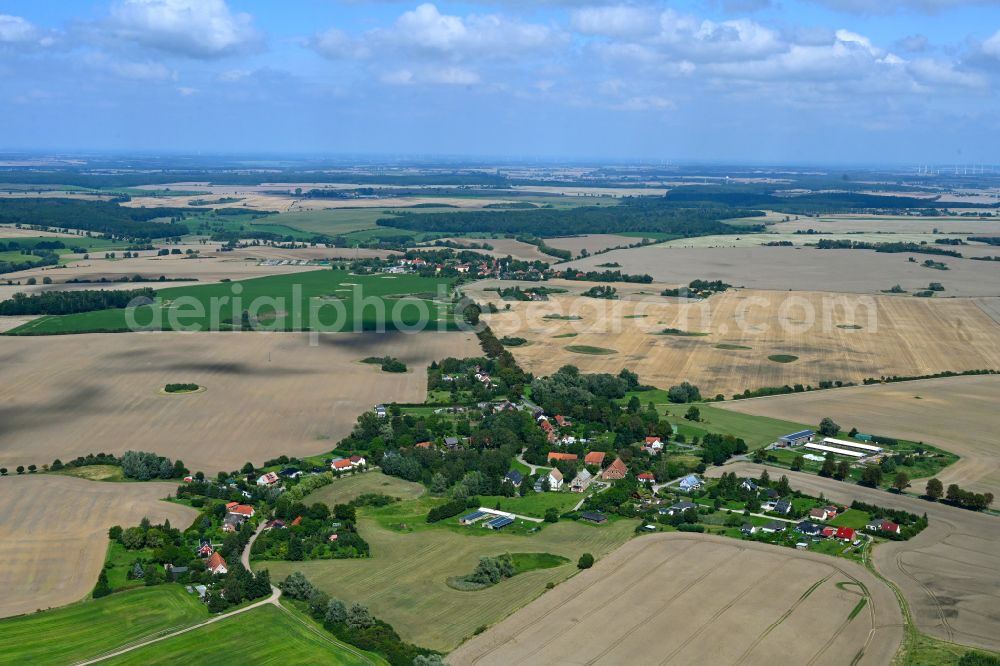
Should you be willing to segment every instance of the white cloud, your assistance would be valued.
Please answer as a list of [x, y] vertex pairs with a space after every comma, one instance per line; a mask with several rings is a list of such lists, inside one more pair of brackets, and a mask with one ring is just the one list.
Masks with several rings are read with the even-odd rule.
[[597, 35], [621, 38], [647, 36], [656, 34], [658, 15], [650, 9], [630, 6], [609, 6], [607, 7], [587, 7], [574, 11], [571, 15], [571, 26], [579, 33], [590, 35]]
[[929, 59], [919, 59], [908, 64], [908, 69], [918, 83], [937, 88], [946, 87], [983, 88], [988, 84], [983, 76], [975, 73], [959, 71], [950, 63]]
[[308, 45], [319, 54], [330, 59], [359, 59], [368, 57], [371, 53], [367, 46], [360, 40], [353, 37], [345, 32], [335, 28], [332, 28], [324, 32], [315, 35], [308, 41]]
[[0, 45], [17, 45], [50, 46], [54, 41], [52, 36], [44, 32], [22, 17], [10, 15], [0, 14]]
[[401, 15], [392, 27], [367, 33], [366, 39], [389, 49], [402, 48], [432, 56], [442, 56], [457, 60], [472, 57], [497, 57], [506, 54], [522, 55], [526, 52], [546, 49], [563, 40], [562, 36], [545, 25], [527, 23], [497, 15], [469, 15], [465, 17], [442, 14], [434, 4], [425, 3]]
[[224, 0], [121, 0], [112, 7], [111, 27], [118, 37], [167, 52], [197, 58], [214, 58], [253, 50], [262, 46], [262, 36], [254, 29], [250, 14], [232, 12]]
[[675, 108], [675, 104], [671, 100], [657, 96], [639, 96], [632, 97], [613, 107], [620, 110], [627, 111], [666, 110]]
[[186, 97], [194, 95], [199, 92], [197, 88], [190, 87], [180, 86], [182, 87], [177, 87], [177, 91], [182, 97]]
[[417, 69], [404, 68], [385, 73], [380, 78], [382, 82], [391, 85], [410, 85], [421, 84], [444, 85], [473, 85], [480, 82], [480, 76], [475, 72], [464, 68], [454, 67], [447, 67], [441, 68], [429, 67]]

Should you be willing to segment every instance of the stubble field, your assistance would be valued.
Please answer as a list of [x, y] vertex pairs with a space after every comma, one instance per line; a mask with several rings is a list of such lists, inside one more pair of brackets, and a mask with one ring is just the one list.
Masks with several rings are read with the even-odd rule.
[[[508, 302], [512, 309], [484, 317], [498, 336], [523, 336], [530, 344], [510, 348], [518, 361], [537, 375], [548, 375], [567, 363], [589, 372], [617, 372], [624, 367], [638, 372], [643, 382], [665, 388], [686, 380], [698, 385], [705, 396], [723, 393], [727, 398], [748, 389], [799, 383], [817, 386], [822, 380], [859, 382], [868, 377], [888, 375], [917, 375], [987, 368], [1000, 369], [1000, 326], [971, 301], [857, 296], [816, 292], [779, 292], [732, 290], [700, 302], [670, 302], [665, 297], [633, 295], [614, 301], [578, 297], [587, 284], [582, 284], [566, 295], [554, 296], [543, 302]], [[660, 286], [642, 285], [647, 294], [659, 293]], [[677, 329], [690, 335], [663, 334], [664, 329]], [[770, 357], [795, 357], [789, 362], [777, 362]], [[605, 353], [578, 353], [593, 348]]]
[[[877, 294], [898, 284], [910, 293], [927, 288], [929, 282], [941, 282], [947, 290], [938, 296], [1000, 296], [1000, 271], [994, 263], [941, 256], [901, 253], [877, 253], [872, 250], [822, 250], [798, 247], [717, 247], [673, 248], [655, 245], [642, 248], [619, 250], [571, 262], [562, 266], [595, 271], [600, 263], [618, 262], [626, 273], [651, 275], [656, 281], [674, 284], [686, 284], [695, 279], [721, 280], [735, 286], [757, 289], [859, 293]], [[944, 262], [950, 270], [937, 270], [920, 265], [927, 259]], [[912, 255], [916, 262], [907, 261]]]
[[[120, 454], [129, 449], [144, 450], [184, 461], [188, 469], [209, 472], [236, 469], [249, 460], [257, 464], [281, 454], [308, 455], [329, 451], [353, 426], [359, 414], [382, 402], [422, 402], [426, 395], [426, 365], [448, 356], [475, 356], [481, 352], [474, 335], [463, 333], [378, 334], [320, 334], [318, 346], [310, 346], [308, 334], [226, 333], [155, 333], [11, 338], [0, 338], [0, 360], [4, 368], [4, 381], [0, 391], [0, 464], [13, 469], [14, 465], [43, 464], [100, 451]], [[387, 355], [397, 357], [410, 367], [406, 374], [382, 373], [378, 367], [358, 362], [365, 357]], [[194, 382], [208, 389], [195, 395], [161, 395], [164, 384]]]
[[[423, 490], [420, 485], [389, 478], [390, 486], [381, 486], [381, 473], [370, 473], [341, 480], [306, 498], [307, 504], [314, 501], [339, 502], [359, 491], [378, 492], [409, 499], [376, 512], [364, 508], [359, 516], [358, 531], [371, 546], [372, 558], [351, 560], [273, 561], [255, 563], [255, 567], [268, 567], [274, 581], [300, 570], [320, 589], [349, 603], [360, 602], [370, 607], [374, 615], [390, 622], [403, 639], [431, 649], [449, 651], [474, 633], [478, 627], [498, 622], [544, 592], [546, 583], [562, 581], [576, 572], [575, 563], [584, 551], [601, 558], [632, 537], [635, 521], [621, 520], [598, 527], [566, 521], [546, 525], [538, 534], [524, 535], [496, 532], [477, 526], [465, 528], [426, 525], [424, 518], [430, 505], [412, 498]], [[472, 592], [455, 590], [447, 585], [447, 578], [472, 573], [482, 556], [533, 552], [561, 555], [571, 561], [558, 567], [524, 572], [492, 587]], [[401, 521], [408, 525], [409, 531], [395, 529]]]
[[[909, 496], [902, 496], [804, 473], [782, 470], [791, 482], [792, 488], [814, 496], [822, 494], [833, 502], [848, 503], [855, 500], [928, 515], [930, 525], [912, 540], [878, 544], [871, 555], [876, 569], [899, 587], [908, 602], [916, 627], [922, 632], [947, 641], [1000, 652], [1000, 639], [996, 632], [1000, 617], [1000, 581], [996, 574], [1000, 567], [1000, 521], [996, 517], [926, 501]], [[765, 468], [759, 465], [737, 463], [710, 469], [708, 475], [717, 476], [724, 472], [732, 472], [740, 476], [758, 477]]]
[[196, 511], [186, 506], [159, 501], [174, 492], [176, 486], [168, 483], [105, 483], [52, 474], [14, 476], [0, 479], [0, 587], [5, 591], [0, 603], [0, 618], [68, 604], [82, 598], [92, 590], [102, 566], [108, 542], [107, 531], [112, 525], [135, 526], [146, 516], [155, 524], [167, 519], [174, 525], [185, 529], [197, 515]]
[[888, 664], [902, 636], [899, 609], [890, 591], [866, 570], [856, 564], [824, 556], [712, 536], [674, 533], [639, 537], [462, 647], [448, 657], [455, 666], [505, 664], [777, 664]]
[[[986, 375], [937, 379], [849, 388], [819, 393], [779, 396], [722, 404], [722, 408], [744, 413], [815, 424], [828, 415], [845, 429], [856, 427], [861, 431], [916, 441], [927, 441], [959, 455], [961, 459], [938, 474], [944, 484], [955, 483], [978, 492], [990, 492], [1000, 498], [1000, 443], [997, 438], [997, 407], [1000, 403], [1000, 376]], [[922, 490], [921, 484], [915, 484], [916, 489]]]

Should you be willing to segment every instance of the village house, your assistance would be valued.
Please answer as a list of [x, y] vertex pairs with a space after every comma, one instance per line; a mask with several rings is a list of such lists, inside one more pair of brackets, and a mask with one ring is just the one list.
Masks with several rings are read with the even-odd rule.
[[366, 460], [364, 457], [357, 455], [352, 455], [349, 459], [351, 466], [356, 468], [358, 467], [362, 467], [366, 465]]
[[641, 450], [651, 455], [657, 455], [662, 452], [664, 447], [660, 437], [646, 437], [645, 442], [641, 448]]
[[518, 470], [512, 470], [507, 473], [505, 477], [505, 481], [508, 482], [516, 488], [520, 487], [523, 481], [523, 476]]
[[865, 530], [877, 532], [884, 532], [897, 534], [901, 533], [901, 526], [887, 519], [873, 519], [867, 523]]
[[561, 415], [557, 415], [553, 418], [555, 418], [557, 425], [561, 427], [567, 427], [572, 426], [572, 422]]
[[671, 516], [692, 509], [697, 509], [697, 505], [687, 501], [680, 501], [668, 507], [659, 509], [659, 514]]
[[256, 484], [259, 486], [265, 486], [272, 485], [280, 480], [279, 476], [274, 472], [269, 472], [257, 478]]
[[561, 489], [563, 484], [564, 478], [562, 474], [558, 468], [554, 468], [548, 473], [549, 487], [550, 491], [557, 491]]
[[771, 521], [760, 528], [760, 530], [766, 533], [772, 533], [783, 532], [786, 528], [786, 523], [779, 521]]
[[235, 502], [231, 502], [226, 505], [227, 514], [234, 515], [239, 515], [249, 519], [255, 515], [255, 511], [253, 507], [249, 505], [241, 504]]
[[856, 532], [853, 528], [843, 527], [839, 527], [836, 532], [835, 537], [837, 540], [850, 541], [854, 540]]
[[213, 552], [206, 565], [206, 569], [214, 575], [223, 575], [228, 573], [228, 567], [226, 562], [222, 556], [217, 552]]
[[387, 411], [385, 406], [380, 404], [375, 406], [374, 411], [377, 417], [383, 418], [387, 416]]
[[602, 474], [602, 478], [605, 480], [619, 480], [624, 478], [628, 472], [627, 467], [619, 456]]
[[684, 492], [691, 492], [702, 487], [703, 483], [701, 479], [696, 474], [691, 474], [682, 479], [679, 484], [680, 489]]
[[584, 459], [585, 465], [592, 465], [599, 468], [602, 466], [605, 456], [605, 452], [593, 451], [586, 454]]
[[335, 472], [341, 472], [353, 469], [353, 467], [350, 460], [342, 458], [337, 458], [339, 459], [334, 459], [331, 463], [331, 469]]
[[815, 508], [810, 510], [809, 514], [809, 518], [813, 520], [825, 521], [835, 516], [837, 513], [830, 514], [828, 508]]
[[753, 480], [749, 478], [745, 478], [740, 484], [740, 488], [748, 492], [756, 493], [758, 489], [758, 484]]
[[774, 503], [774, 507], [771, 511], [785, 515], [790, 513], [792, 509], [792, 506], [790, 502], [786, 500], [780, 500]]
[[642, 483], [651, 484], [655, 483], [655, 475], [648, 472], [644, 472], [637, 475], [637, 479]]
[[590, 472], [586, 470], [584, 470], [579, 473], [574, 478], [571, 484], [571, 491], [579, 493], [585, 492], [592, 482], [593, 478]]
[[578, 460], [578, 456], [574, 454], [555, 452], [549, 452], [547, 458], [548, 462], [559, 461], [570, 461], [575, 462]]

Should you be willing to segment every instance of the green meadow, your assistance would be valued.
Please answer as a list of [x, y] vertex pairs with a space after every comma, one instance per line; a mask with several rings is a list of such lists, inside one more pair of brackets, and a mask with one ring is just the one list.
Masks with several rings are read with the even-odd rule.
[[[151, 330], [232, 330], [240, 327], [244, 310], [256, 323], [257, 330], [318, 330], [336, 332], [359, 330], [444, 329], [454, 328], [453, 306], [449, 301], [451, 280], [441, 278], [427, 278], [411, 275], [354, 275], [342, 270], [325, 270], [257, 278], [235, 282], [165, 288], [157, 291], [158, 303], [139, 306], [127, 313], [123, 308], [40, 318], [8, 332], [14, 335], [43, 335], [96, 332], [121, 332], [130, 330], [129, 318], [141, 327]], [[442, 294], [446, 298], [431, 301]], [[410, 294], [417, 298], [401, 298]]]

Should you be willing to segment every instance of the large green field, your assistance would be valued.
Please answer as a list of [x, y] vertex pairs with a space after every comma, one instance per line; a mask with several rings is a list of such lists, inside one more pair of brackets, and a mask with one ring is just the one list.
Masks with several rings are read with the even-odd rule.
[[16, 243], [20, 248], [27, 249], [34, 248], [40, 243], [58, 241], [64, 244], [67, 249], [57, 251], [57, 253], [69, 252], [69, 248], [83, 248], [87, 250], [110, 250], [127, 247], [129, 243], [102, 238], [83, 236], [61, 237], [48, 236], [7, 238], [3, 238], [3, 228], [0, 226], [0, 245], [4, 245], [9, 247], [10, 243]]
[[283, 223], [278, 220], [279, 215], [262, 215], [249, 212], [243, 215], [226, 215], [206, 214], [186, 219], [185, 223], [193, 234], [209, 236], [218, 231], [233, 232], [245, 232], [247, 238], [253, 237], [255, 233], [265, 233], [274, 234], [281, 237], [290, 237], [296, 240], [310, 240], [315, 234]]
[[279, 609], [271, 604], [260, 607], [124, 654], [103, 662], [112, 665], [186, 664], [196, 662], [210, 664], [280, 664], [284, 666], [323, 664], [335, 664], [339, 666], [373, 665], [386, 663], [383, 659], [340, 643], [330, 634], [292, 611]]
[[[597, 526], [564, 520], [554, 524], [528, 524], [497, 532], [476, 525], [465, 527], [457, 525], [458, 516], [429, 526], [424, 519], [429, 508], [442, 501], [425, 495], [378, 509], [360, 508], [358, 531], [371, 545], [372, 558], [349, 560], [319, 560], [299, 562], [269, 561], [262, 565], [270, 569], [273, 580], [280, 580], [294, 571], [301, 571], [322, 590], [347, 602], [360, 602], [370, 607], [374, 614], [393, 625], [404, 640], [432, 649], [449, 651], [474, 633], [478, 627], [497, 622], [546, 591], [546, 583], [558, 583], [577, 572], [576, 563], [582, 553], [589, 552], [599, 558], [609, 553], [633, 536], [636, 521], [621, 519]], [[506, 553], [549, 553], [567, 558], [570, 562], [553, 568], [528, 571], [486, 589], [471, 592], [455, 590], [447, 585], [447, 578], [464, 575], [474, 570], [479, 558]], [[358, 479], [345, 479], [337, 499], [347, 497], [350, 491], [342, 487], [353, 481], [377, 490], [379, 486], [368, 473]], [[329, 502], [336, 483], [304, 499], [307, 504], [320, 497]], [[401, 496], [403, 488], [381, 490], [387, 494]]]
[[128, 643], [198, 623], [210, 617], [207, 610], [195, 595], [187, 593], [181, 585], [164, 585], [120, 593], [99, 599], [85, 601], [61, 608], [8, 619], [0, 620], [0, 664], [65, 664], [98, 656]]
[[[339, 270], [318, 270], [308, 272], [258, 278], [236, 282], [166, 288], [156, 291], [161, 303], [135, 308], [133, 320], [141, 326], [157, 330], [232, 330], [233, 321], [238, 327], [244, 310], [248, 309], [261, 323], [260, 328], [266, 330], [320, 330], [333, 332], [405, 328], [432, 329], [454, 327], [451, 303], [425, 300], [440, 294], [450, 295], [450, 281], [442, 278], [424, 278], [412, 275], [355, 275]], [[67, 315], [42, 317], [7, 333], [37, 335], [130, 330], [125, 308]], [[421, 295], [421, 299], [399, 299], [408, 293]]]

